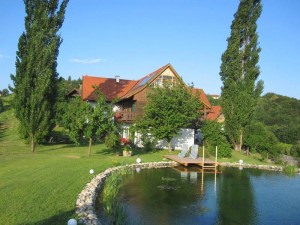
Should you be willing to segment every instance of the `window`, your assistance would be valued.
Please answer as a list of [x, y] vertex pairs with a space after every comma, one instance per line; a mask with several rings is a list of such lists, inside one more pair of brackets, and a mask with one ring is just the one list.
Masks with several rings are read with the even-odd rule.
[[160, 87], [165, 83], [176, 83], [176, 80], [174, 76], [164, 75], [159, 76], [157, 79], [156, 79], [154, 83], [154, 87]]

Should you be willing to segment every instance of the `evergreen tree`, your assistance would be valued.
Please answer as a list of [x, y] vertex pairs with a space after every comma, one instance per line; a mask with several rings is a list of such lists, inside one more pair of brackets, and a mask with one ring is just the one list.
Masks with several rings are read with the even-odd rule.
[[63, 0], [58, 10], [59, 0], [24, 0], [26, 12], [25, 23], [25, 30], [22, 34], [19, 39], [16, 61], [16, 75], [11, 75], [14, 85], [13, 89], [15, 94], [14, 105], [17, 119], [20, 121], [20, 131], [23, 136], [29, 138], [31, 149], [34, 153], [37, 141], [42, 139], [50, 132], [54, 125], [53, 120], [55, 113], [55, 105], [57, 94], [57, 83], [58, 75], [56, 70], [59, 47], [62, 41], [61, 37], [57, 33], [63, 24], [65, 11], [69, 0]]
[[222, 62], [220, 70], [221, 81], [223, 81], [221, 102], [223, 113], [225, 117], [225, 128], [231, 142], [235, 150], [241, 150], [243, 143], [243, 136], [245, 127], [251, 122], [257, 103], [258, 98], [262, 92], [263, 86], [263, 81], [256, 82], [261, 70], [257, 64], [259, 60], [259, 52], [262, 50], [258, 46], [258, 35], [256, 32], [257, 26], [256, 22], [262, 12], [261, 0], [241, 0], [237, 11], [234, 16], [234, 19], [231, 26], [231, 36], [227, 39], [228, 45], [226, 50], [222, 55]]

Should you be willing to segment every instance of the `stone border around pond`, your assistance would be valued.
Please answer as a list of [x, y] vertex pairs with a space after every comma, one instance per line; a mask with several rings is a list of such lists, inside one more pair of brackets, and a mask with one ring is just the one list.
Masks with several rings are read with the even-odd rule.
[[[147, 163], [133, 164], [122, 166], [115, 167], [106, 169], [105, 171], [97, 175], [89, 182], [78, 196], [76, 203], [76, 214], [79, 219], [79, 223], [90, 225], [101, 225], [101, 221], [97, 217], [95, 210], [95, 204], [97, 196], [99, 192], [102, 188], [107, 177], [111, 175], [114, 172], [126, 168], [130, 168], [134, 169], [139, 168], [143, 169], [148, 168], [162, 168], [173, 167], [179, 165], [179, 164], [173, 161], [166, 162], [155, 162]], [[250, 164], [242, 163], [244, 164], [236, 163], [230, 163], [224, 162], [219, 164], [220, 166], [229, 167], [255, 168], [258, 169], [276, 171], [283, 171], [283, 166], [265, 165], [258, 165]], [[299, 174], [300, 173], [300, 169], [298, 169]]]
[[[241, 163], [235, 163], [223, 162], [218, 164], [221, 166], [228, 167], [235, 167], [248, 168], [252, 168], [265, 170], [276, 171], [283, 171], [283, 167], [282, 166], [268, 165], [263, 165], [249, 164], [245, 163], [239, 164]], [[298, 168], [298, 173], [300, 173], [300, 168]]]
[[148, 168], [160, 168], [173, 167], [179, 164], [175, 162], [172, 161], [168, 162], [155, 162], [147, 163], [133, 164], [122, 166], [115, 167], [106, 169], [105, 171], [95, 176], [85, 187], [78, 196], [76, 203], [76, 215], [79, 217], [78, 222], [83, 224], [90, 225], [101, 225], [101, 221], [97, 217], [95, 210], [95, 204], [97, 196], [99, 192], [102, 188], [107, 177], [111, 175], [114, 172], [126, 168], [130, 168], [134, 169], [139, 168], [143, 169]]

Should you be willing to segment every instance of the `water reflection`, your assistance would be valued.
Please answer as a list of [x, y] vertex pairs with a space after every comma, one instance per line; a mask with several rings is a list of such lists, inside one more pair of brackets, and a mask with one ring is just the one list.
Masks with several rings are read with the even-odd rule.
[[218, 213], [217, 220], [215, 224], [257, 224], [256, 218], [255, 201], [251, 181], [248, 173], [244, 170], [240, 170], [229, 168], [224, 168], [222, 172], [226, 174], [226, 177], [224, 176], [219, 179], [219, 185], [220, 193], [217, 194], [218, 209]]

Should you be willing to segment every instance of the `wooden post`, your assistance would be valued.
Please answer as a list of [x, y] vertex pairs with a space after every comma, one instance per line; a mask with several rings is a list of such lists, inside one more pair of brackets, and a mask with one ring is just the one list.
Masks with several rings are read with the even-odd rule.
[[216, 146], [215, 160], [215, 167], [217, 167], [217, 159], [218, 151], [218, 147]]
[[205, 158], [204, 160], [205, 155], [204, 157], [204, 152], [205, 148], [203, 144], [203, 156], [202, 161], [203, 165], [202, 166], [204, 170], [204, 164]]

